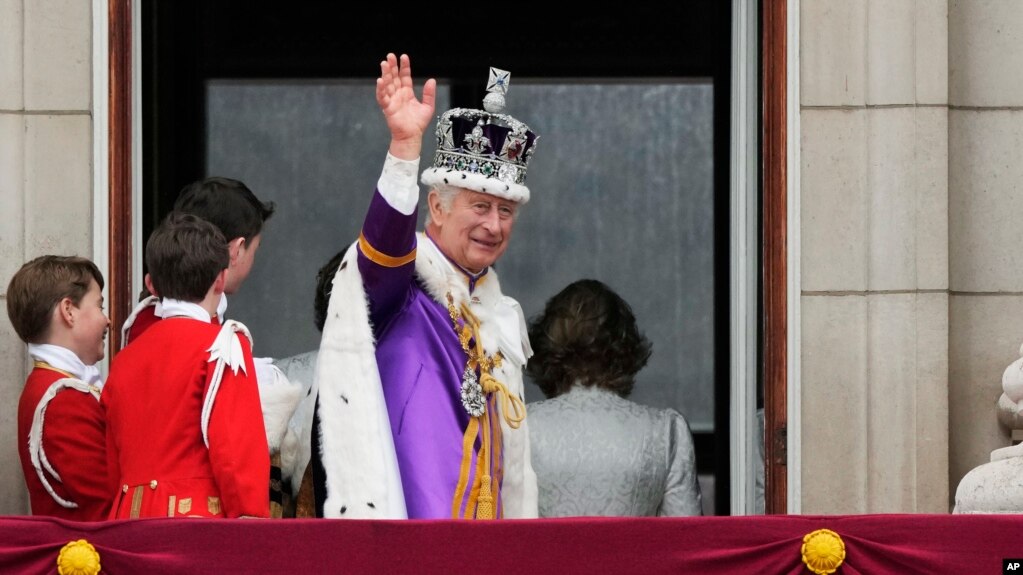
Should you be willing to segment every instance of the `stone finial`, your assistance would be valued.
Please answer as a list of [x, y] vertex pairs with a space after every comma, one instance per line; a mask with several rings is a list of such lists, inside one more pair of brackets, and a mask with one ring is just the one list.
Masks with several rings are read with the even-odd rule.
[[[963, 477], [956, 490], [953, 514], [973, 513], [1023, 513], [1023, 483], [1020, 479], [1023, 475], [1023, 443], [997, 449], [991, 452], [991, 461], [974, 468]], [[1023, 429], [1023, 345], [1020, 349], [1021, 357], [1009, 365], [1003, 373], [1002, 384], [1003, 392], [997, 403], [999, 422], [1011, 432]]]
[[[1003, 392], [997, 402], [998, 421], [1011, 432], [1015, 430], [1023, 430], [1023, 345], [1020, 349], [1021, 357], [1012, 363], [1004, 370], [1002, 378], [1002, 386]], [[1023, 455], [1023, 443], [1013, 446], [996, 449], [991, 453], [991, 461]]]

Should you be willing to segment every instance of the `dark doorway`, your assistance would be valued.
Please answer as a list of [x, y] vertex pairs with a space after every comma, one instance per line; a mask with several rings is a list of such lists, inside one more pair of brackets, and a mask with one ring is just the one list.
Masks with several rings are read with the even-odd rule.
[[[492, 65], [512, 71], [511, 106], [519, 78], [532, 85], [631, 87], [643, 88], [701, 83], [708, 87], [712, 106], [709, 187], [710, 240], [709, 287], [714, 304], [708, 313], [709, 412], [697, 417], [680, 409], [690, 421], [705, 419], [709, 424], [694, 427], [699, 472], [714, 477], [714, 513], [729, 514], [729, 224], [729, 146], [731, 18], [730, 2], [693, 0], [655, 7], [631, 7], [626, 10], [593, 10], [569, 20], [508, 9], [484, 20], [479, 4], [464, 8], [446, 3], [444, 11], [408, 15], [366, 5], [354, 10], [338, 3], [296, 2], [269, 7], [217, 2], [151, 0], [142, 2], [143, 238], [169, 209], [182, 185], [210, 174], [210, 158], [226, 155], [210, 149], [210, 135], [220, 118], [211, 116], [211, 86], [244, 86], [249, 82], [319, 83], [323, 81], [370, 87], [379, 70], [376, 63], [389, 51], [410, 53], [417, 81], [433, 76], [443, 84], [450, 106], [479, 107], [487, 68]], [[285, 315], [291, 315], [290, 305], [305, 310], [307, 301], [281, 302]], [[655, 347], [655, 353], [670, 355], [675, 351]], [[382, 157], [383, 149], [372, 148], [369, 155]], [[357, 218], [365, 206], [352, 206]], [[538, 301], [554, 293], [536, 293]], [[294, 321], [309, 323], [303, 314]], [[623, 117], [636, 112], [622, 108]], [[310, 278], [298, 277], [293, 280], [308, 283]]]

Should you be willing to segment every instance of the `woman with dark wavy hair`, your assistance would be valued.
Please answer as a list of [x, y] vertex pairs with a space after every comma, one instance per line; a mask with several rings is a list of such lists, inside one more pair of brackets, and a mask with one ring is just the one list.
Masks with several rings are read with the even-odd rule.
[[548, 301], [543, 313], [531, 321], [528, 332], [534, 351], [526, 370], [549, 399], [529, 405], [530, 433], [533, 466], [537, 475], [540, 517], [575, 516], [677, 516], [702, 514], [701, 495], [696, 473], [692, 436], [685, 418], [675, 410], [646, 407], [625, 399], [631, 393], [637, 373], [645, 366], [651, 354], [651, 343], [640, 333], [630, 305], [600, 281], [587, 279], [574, 282]]

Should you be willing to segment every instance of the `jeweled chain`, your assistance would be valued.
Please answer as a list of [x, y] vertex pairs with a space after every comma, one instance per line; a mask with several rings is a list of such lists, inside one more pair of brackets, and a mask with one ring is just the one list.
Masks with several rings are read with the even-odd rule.
[[474, 371], [478, 369], [482, 373], [488, 373], [501, 366], [503, 358], [500, 352], [495, 353], [492, 357], [488, 357], [484, 354], [478, 353], [476, 348], [469, 345], [473, 336], [471, 328], [465, 322], [460, 311], [455, 307], [452, 295], [449, 291], [446, 295], [449, 314], [456, 334], [463, 350], [467, 355], [466, 368]]

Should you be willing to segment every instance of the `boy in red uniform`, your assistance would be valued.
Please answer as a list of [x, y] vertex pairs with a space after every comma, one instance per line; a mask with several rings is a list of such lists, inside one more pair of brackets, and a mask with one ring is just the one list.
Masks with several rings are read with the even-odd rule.
[[110, 516], [114, 518], [197, 516], [202, 517], [268, 517], [269, 460], [248, 330], [238, 322], [211, 323], [225, 288], [230, 257], [225, 236], [212, 224], [193, 215], [172, 212], [151, 235], [145, 252], [153, 287], [162, 296], [163, 320], [157, 322], [114, 359], [101, 402], [107, 418], [107, 448], [109, 467], [119, 486]]
[[48, 255], [29, 261], [12, 277], [7, 292], [7, 310], [12, 324], [19, 337], [28, 344], [28, 350], [35, 362], [19, 401], [18, 414], [18, 449], [33, 514], [54, 516], [76, 521], [106, 520], [113, 496], [113, 485], [107, 475], [104, 417], [99, 401], [102, 382], [96, 365], [104, 356], [104, 338], [110, 323], [103, 310], [103, 277], [96, 265], [85, 258]]
[[[214, 224], [223, 234], [227, 240], [230, 253], [230, 261], [224, 294], [218, 304], [216, 321], [221, 322], [227, 307], [226, 295], [235, 293], [250, 273], [261, 239], [262, 225], [274, 214], [275, 206], [273, 202], [261, 202], [242, 181], [220, 177], [211, 177], [191, 183], [182, 189], [174, 205], [174, 211], [193, 214]], [[155, 294], [141, 300], [121, 328], [121, 347], [127, 346], [163, 316], [162, 305]], [[145, 279], [149, 293], [156, 294], [150, 280], [150, 274]]]
[[[218, 324], [224, 321], [228, 303], [227, 295], [236, 293], [252, 270], [256, 253], [261, 244], [263, 225], [274, 214], [275, 206], [273, 202], [263, 202], [241, 181], [223, 177], [209, 177], [184, 186], [176, 200], [173, 211], [191, 214], [210, 222], [222, 232], [227, 241], [230, 257], [224, 289], [212, 321]], [[277, 463], [280, 441], [286, 430], [287, 422], [301, 397], [301, 388], [290, 384], [282, 373], [272, 365], [272, 358], [254, 358], [257, 382], [259, 386], [268, 444], [273, 463], [270, 486], [271, 512], [273, 517], [279, 517], [282, 510], [281, 471]], [[151, 274], [147, 274], [145, 295], [121, 327], [121, 347], [125, 347], [165, 316], [163, 306], [151, 281]]]

